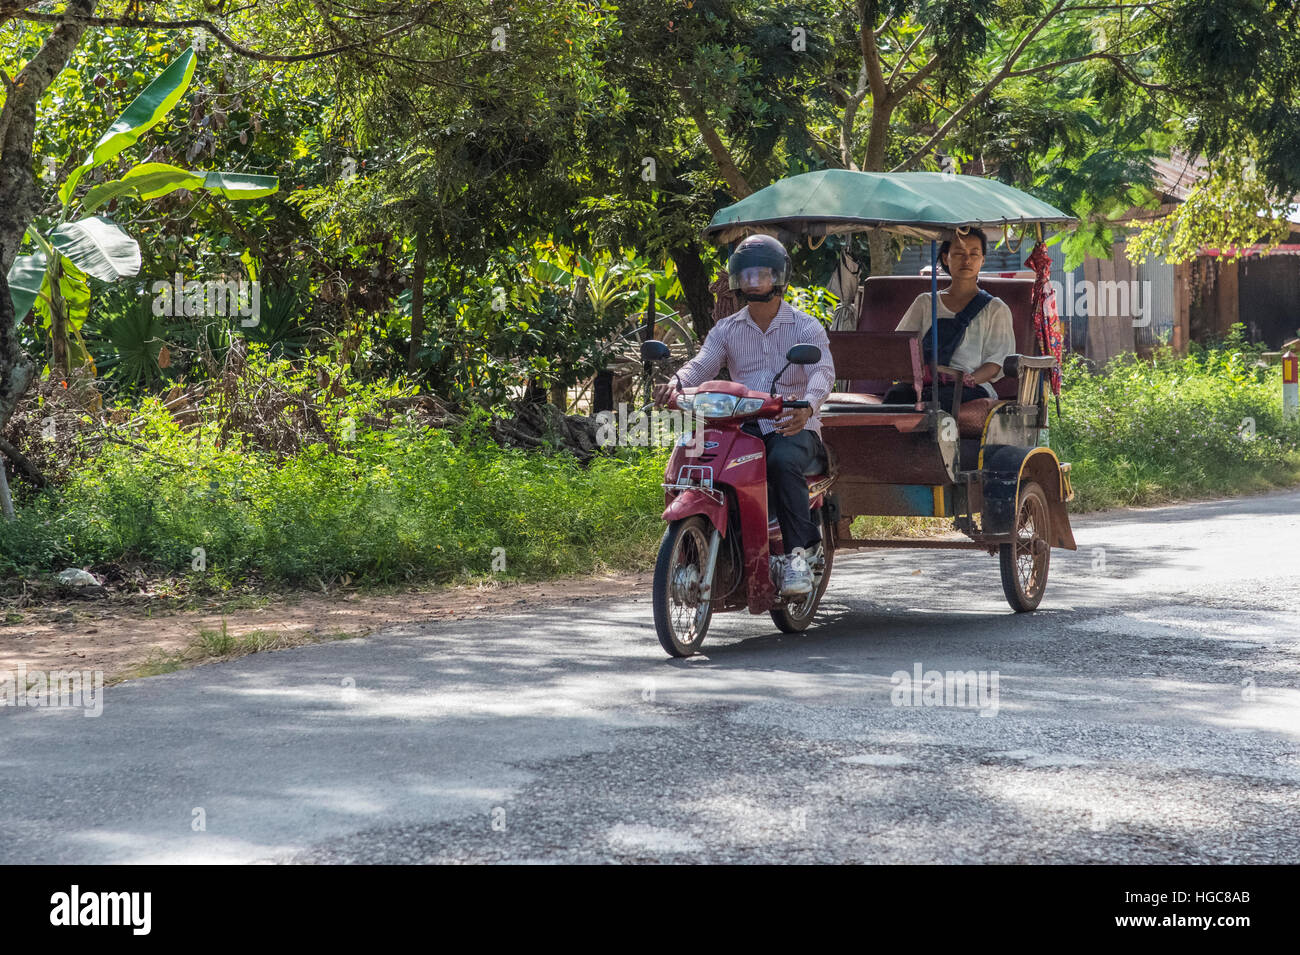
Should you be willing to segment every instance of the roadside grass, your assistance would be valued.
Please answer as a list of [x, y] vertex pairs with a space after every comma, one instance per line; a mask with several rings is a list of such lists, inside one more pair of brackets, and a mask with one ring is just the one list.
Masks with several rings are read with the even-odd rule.
[[891, 516], [858, 516], [851, 525], [852, 536], [861, 539], [904, 538], [924, 538], [931, 537], [952, 531], [952, 521], [947, 518]]
[[[454, 433], [395, 421], [386, 429], [357, 428], [332, 448], [320, 442], [293, 454], [273, 454], [244, 446], [205, 422], [186, 430], [152, 397], [130, 412], [144, 421], [130, 447], [108, 442], [59, 485], [21, 500], [16, 522], [0, 521], [0, 591], [24, 590], [65, 567], [124, 569], [118, 596], [192, 605], [205, 598], [231, 610], [265, 601], [267, 593], [357, 589], [373, 593], [457, 582], [534, 580], [651, 567], [662, 531], [662, 475], [668, 449], [621, 447], [584, 465], [563, 452], [500, 448], [483, 433], [481, 415]], [[1074, 357], [1067, 361], [1060, 417], [1052, 408], [1050, 440], [1060, 459], [1073, 463], [1074, 512], [1255, 492], [1300, 482], [1300, 423], [1282, 419], [1278, 370], [1260, 366], [1259, 351], [1236, 335], [1216, 348], [1194, 348], [1186, 358], [1163, 353], [1148, 361], [1125, 355], [1094, 376]], [[872, 517], [856, 521], [855, 537], [924, 537], [951, 529], [944, 519]], [[329, 422], [362, 421], [365, 397], [352, 393], [328, 409]]]
[[1193, 347], [1188, 357], [1175, 357], [1166, 350], [1145, 361], [1128, 354], [1113, 360], [1100, 375], [1090, 375], [1072, 355], [1066, 364], [1059, 419], [1052, 407], [1050, 441], [1061, 460], [1071, 462], [1076, 498], [1070, 510], [1080, 512], [1120, 506], [1146, 506], [1195, 499], [1253, 493], [1300, 484], [1300, 421], [1283, 419], [1279, 369], [1259, 362], [1260, 348], [1244, 343], [1238, 330], [1220, 348]]
[[526, 580], [636, 566], [652, 558], [658, 535], [666, 449], [627, 448], [583, 466], [568, 454], [500, 448], [485, 437], [403, 427], [381, 432], [358, 430], [346, 452], [333, 453], [319, 444], [285, 460], [219, 443], [215, 434], [184, 432], [154, 403], [140, 443], [149, 451], [109, 444], [64, 484], [22, 503], [17, 521], [0, 523], [0, 578], [54, 573], [65, 567], [146, 566], [153, 578], [173, 578], [185, 590], [238, 596], [246, 584], [328, 590], [331, 582], [364, 581], [371, 585], [450, 583], [487, 574], [502, 580]]
[[334, 640], [354, 638], [362, 634], [337, 631], [327, 634], [307, 633], [279, 634], [264, 630], [256, 630], [239, 635], [231, 634], [224, 620], [220, 630], [201, 628], [194, 640], [184, 650], [173, 652], [157, 651], [144, 662], [108, 680], [109, 685], [162, 674], [209, 663], [230, 661], [254, 653], [267, 652]]

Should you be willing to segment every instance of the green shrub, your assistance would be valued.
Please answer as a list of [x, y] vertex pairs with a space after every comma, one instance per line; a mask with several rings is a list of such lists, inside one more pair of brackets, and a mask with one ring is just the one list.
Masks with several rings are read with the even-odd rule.
[[1279, 370], [1258, 364], [1259, 349], [1245, 345], [1238, 332], [1218, 347], [1195, 347], [1187, 357], [1175, 357], [1165, 349], [1152, 360], [1141, 360], [1130, 354], [1118, 357], [1099, 375], [1089, 375], [1077, 357], [1067, 358], [1059, 419], [1053, 414], [1050, 433], [1052, 447], [1063, 460], [1071, 461], [1076, 511], [1118, 505], [1159, 503], [1189, 497], [1262, 489], [1294, 482], [1300, 474], [1300, 427], [1282, 419]]
[[[249, 359], [264, 380], [310, 393], [333, 445], [318, 438], [286, 451], [287, 421], [261, 422], [258, 434], [226, 432], [211, 418], [186, 431], [152, 397], [130, 412], [146, 419], [129, 446], [107, 443], [59, 485], [23, 500], [16, 522], [0, 522], [0, 577], [56, 571], [67, 566], [143, 565], [148, 572], [186, 576], [193, 584], [219, 588], [250, 580], [299, 585], [350, 578], [375, 583], [443, 581], [493, 573], [494, 547], [505, 559], [503, 578], [536, 578], [603, 568], [649, 568], [661, 529], [661, 478], [668, 450], [625, 448], [583, 466], [567, 454], [499, 448], [487, 435], [488, 414], [481, 410], [452, 432], [419, 426], [386, 409], [385, 401], [410, 393], [404, 384], [358, 384], [320, 356], [292, 365], [255, 350]], [[1073, 357], [1067, 363], [1061, 416], [1051, 418], [1051, 443], [1062, 460], [1072, 461], [1076, 511], [1123, 504], [1145, 504], [1294, 483], [1300, 476], [1300, 427], [1282, 420], [1278, 370], [1257, 366], [1257, 352], [1236, 337], [1220, 347], [1195, 349], [1188, 357], [1120, 358], [1101, 375], [1089, 375]], [[194, 570], [196, 548], [202, 548], [206, 570]]]
[[[303, 584], [349, 576], [377, 583], [451, 578], [493, 572], [493, 548], [503, 548], [505, 577], [537, 577], [609, 567], [640, 566], [652, 558], [662, 504], [661, 476], [667, 449], [627, 449], [584, 466], [569, 455], [500, 448], [485, 435], [485, 414], [474, 414], [458, 434], [410, 424], [382, 409], [381, 400], [401, 391], [397, 386], [349, 384], [339, 398], [316, 394], [322, 422], [335, 440], [335, 449], [319, 440], [294, 453], [264, 450], [208, 420], [191, 430], [182, 429], [154, 397], [132, 412], [146, 419], [130, 446], [108, 443], [65, 482], [25, 503], [14, 523], [0, 523], [0, 576], [78, 566], [142, 564], [155, 573], [182, 574], [218, 586], [250, 579]], [[272, 380], [300, 386], [315, 373], [255, 356], [259, 371]], [[376, 416], [392, 422], [390, 427], [365, 427]], [[207, 567], [201, 572], [193, 568], [199, 547]]]

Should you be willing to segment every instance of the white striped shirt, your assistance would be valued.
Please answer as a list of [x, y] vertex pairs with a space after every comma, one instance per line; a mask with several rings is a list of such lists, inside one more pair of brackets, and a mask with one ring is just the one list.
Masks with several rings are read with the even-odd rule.
[[[750, 317], [748, 307], [717, 322], [707, 335], [700, 352], [677, 373], [682, 387], [695, 387], [716, 377], [725, 363], [732, 380], [765, 394], [769, 393], [775, 376], [786, 363], [786, 354], [793, 345], [804, 343], [816, 345], [821, 349], [822, 361], [812, 365], [791, 364], [777, 383], [777, 392], [788, 398], [808, 400], [814, 412], [804, 427], [820, 436], [822, 422], [817, 412], [833, 388], [835, 374], [826, 331], [818, 320], [782, 300], [780, 308], [764, 333]], [[759, 419], [758, 424], [763, 435], [776, 429], [774, 419]]]

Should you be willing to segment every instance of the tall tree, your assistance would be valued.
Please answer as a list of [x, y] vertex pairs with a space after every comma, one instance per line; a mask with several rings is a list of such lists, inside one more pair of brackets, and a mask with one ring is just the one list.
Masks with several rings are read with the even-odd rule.
[[[0, 77], [4, 84], [4, 104], [0, 112], [0, 431], [34, 379], [36, 368], [21, 348], [7, 277], [28, 228], [41, 205], [41, 194], [34, 175], [33, 151], [37, 106], [57, 74], [63, 69], [87, 27], [87, 18], [95, 12], [96, 0], [68, 0], [62, 20], [50, 30], [37, 50], [16, 75]], [[34, 4], [0, 4], [0, 29]]]
[[[282, 6], [269, 0], [257, 0], [227, 12], [225, 0], [215, 3], [187, 0], [172, 3], [161, 0], [68, 0], [56, 11], [40, 9], [43, 4], [29, 0], [0, 0], [0, 36], [7, 42], [20, 33], [30, 51], [15, 74], [0, 72], [3, 100], [0, 110], [0, 430], [4, 427], [35, 376], [35, 365], [26, 357], [18, 338], [7, 276], [32, 221], [42, 211], [42, 192], [35, 173], [41, 166], [33, 152], [38, 107], [56, 77], [65, 67], [88, 29], [113, 29], [146, 32], [166, 36], [199, 31], [219, 47], [245, 58], [272, 63], [296, 64], [363, 50], [375, 63], [400, 59], [412, 31], [446, 13], [436, 5], [410, 0], [358, 5], [347, 0], [319, 0], [308, 8]], [[454, 82], [454, 61], [440, 64], [424, 64], [425, 69], [441, 68], [446, 82]], [[490, 9], [492, 5], [465, 0], [460, 13]], [[33, 29], [41, 31], [29, 45]], [[258, 41], [241, 41], [241, 35]]]
[[[1296, 138], [1300, 133], [1296, 96], [1296, 5], [1278, 0], [1165, 0], [1133, 6], [1082, 0], [856, 0], [812, 0], [796, 5], [755, 0], [696, 0], [691, 4], [651, 0], [619, 9], [623, 55], [610, 61], [625, 86], [673, 91], [676, 102], [659, 117], [690, 121], [710, 160], [710, 175], [735, 201], [779, 176], [823, 166], [876, 171], [943, 169], [998, 175], [1099, 220], [1130, 207], [1152, 180], [1146, 158], [1176, 141], [1211, 149], [1231, 144], [1261, 156], [1261, 172], [1280, 188], [1296, 188]], [[891, 264], [884, 234], [869, 236], [873, 271], [887, 271]], [[1106, 244], [1109, 229], [1081, 229], [1081, 242]], [[1234, 84], [1227, 96], [1221, 94], [1223, 75]]]

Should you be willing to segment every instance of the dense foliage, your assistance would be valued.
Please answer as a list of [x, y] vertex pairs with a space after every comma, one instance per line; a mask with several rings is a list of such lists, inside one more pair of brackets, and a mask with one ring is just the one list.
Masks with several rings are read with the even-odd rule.
[[1188, 357], [1177, 357], [1165, 351], [1150, 361], [1126, 355], [1114, 359], [1102, 375], [1089, 375], [1073, 357], [1066, 371], [1061, 418], [1051, 421], [1051, 444], [1062, 460], [1071, 461], [1078, 508], [1157, 503], [1193, 496], [1261, 489], [1294, 481], [1300, 464], [1300, 421], [1286, 422], [1282, 416], [1279, 366], [1260, 362], [1261, 349], [1245, 342], [1237, 325], [1222, 346], [1193, 346]]
[[[662, 477], [666, 448], [621, 448], [581, 467], [569, 454], [504, 449], [488, 439], [482, 412], [454, 430], [433, 430], [390, 410], [391, 399], [415, 392], [414, 383], [401, 381], [381, 386], [348, 380], [329, 355], [292, 363], [255, 349], [249, 360], [255, 375], [290, 391], [315, 394], [324, 437], [287, 454], [266, 449], [263, 432], [233, 429], [212, 417], [180, 423], [152, 396], [118, 417], [135, 420], [131, 446], [99, 442], [60, 486], [26, 500], [15, 523], [0, 522], [0, 576], [83, 565], [119, 582], [136, 574], [174, 576], [201, 590], [256, 582], [318, 586], [351, 578], [374, 582], [439, 581], [475, 576], [527, 577], [646, 566], [661, 531]], [[1300, 476], [1300, 426], [1282, 421], [1277, 366], [1264, 368], [1238, 334], [1220, 347], [1200, 348], [1184, 359], [1165, 354], [1150, 361], [1120, 358], [1101, 375], [1068, 374], [1061, 415], [1051, 422], [1051, 444], [1073, 467], [1077, 511], [1116, 505], [1145, 504], [1291, 482]], [[293, 427], [294, 410], [286, 406], [281, 424]], [[203, 548], [204, 568], [195, 570], [195, 548]], [[493, 567], [494, 547], [505, 562]]]
[[[504, 548], [506, 576], [539, 575], [644, 561], [656, 530], [663, 452], [632, 448], [583, 467], [569, 455], [501, 449], [485, 435], [481, 414], [453, 433], [415, 425], [386, 409], [385, 400], [413, 390], [409, 385], [364, 386], [354, 383], [321, 392], [318, 375], [341, 381], [338, 364], [319, 356], [297, 366], [255, 350], [249, 360], [257, 375], [290, 391], [313, 391], [329, 441], [318, 441], [288, 455], [273, 452], [222, 425], [214, 416], [184, 428], [153, 396], [132, 410], [131, 446], [107, 442], [60, 486], [25, 503], [16, 522], [0, 524], [0, 576], [36, 568], [91, 565], [118, 579], [140, 566], [152, 573], [187, 575], [211, 587], [256, 580], [298, 584], [364, 577], [372, 582], [435, 580], [491, 570], [494, 546]], [[202, 569], [196, 569], [196, 548], [203, 548]]]
[[[437, 578], [482, 568], [485, 552], [505, 546], [510, 573], [531, 574], [645, 557], [654, 535], [658, 451], [600, 458], [589, 468], [561, 456], [501, 449], [484, 437], [483, 415], [595, 388], [592, 376], [634, 347], [648, 306], [683, 355], [709, 330], [723, 254], [699, 238], [714, 211], [779, 178], [812, 169], [941, 170], [999, 177], [1060, 206], [1083, 220], [1064, 240], [1068, 263], [1108, 251], [1124, 217], [1157, 203], [1150, 158], [1204, 150], [1213, 175], [1128, 248], [1183, 258], [1207, 244], [1234, 247], [1284, 236], [1275, 212], [1300, 190], [1300, 60], [1296, 5], [1268, 0], [1167, 0], [1127, 7], [1080, 0], [807, 0], [644, 0], [638, 3], [474, 0], [215, 4], [193, 0], [70, 0], [62, 5], [8, 4], [0, 18], [0, 440], [29, 452], [53, 483], [39, 494], [31, 470], [13, 472], [20, 517], [0, 526], [0, 574], [74, 563], [186, 574], [198, 546], [208, 555], [204, 581]], [[1294, 428], [1280, 421], [1275, 378], [1240, 339], [1181, 358], [1122, 359], [1097, 378], [1074, 368], [1051, 438], [1074, 464], [1080, 506], [1146, 502], [1287, 480], [1296, 468]], [[321, 404], [310, 440], [268, 443], [249, 431], [260, 391], [239, 392], [247, 408], [173, 417], [161, 400], [222, 393], [221, 372], [251, 344], [253, 366], [276, 394], [309, 387]], [[827, 321], [836, 303], [821, 285], [846, 247], [873, 271], [888, 271], [892, 249], [876, 235], [794, 247], [795, 303]], [[193, 46], [193, 78], [132, 142], [90, 164], [115, 116]], [[256, 319], [158, 309], [158, 283], [254, 282], [261, 307]], [[78, 208], [132, 255], [84, 271], [50, 244]], [[60, 390], [76, 391], [91, 432], [106, 420], [132, 422], [128, 445], [67, 428], [47, 447], [35, 433]], [[398, 395], [453, 409], [461, 431], [386, 420]], [[213, 189], [205, 177], [218, 166], [266, 189]], [[123, 186], [142, 170], [171, 180], [164, 191]], [[219, 24], [220, 34], [151, 22], [201, 17]], [[275, 405], [257, 427], [293, 429]]]

